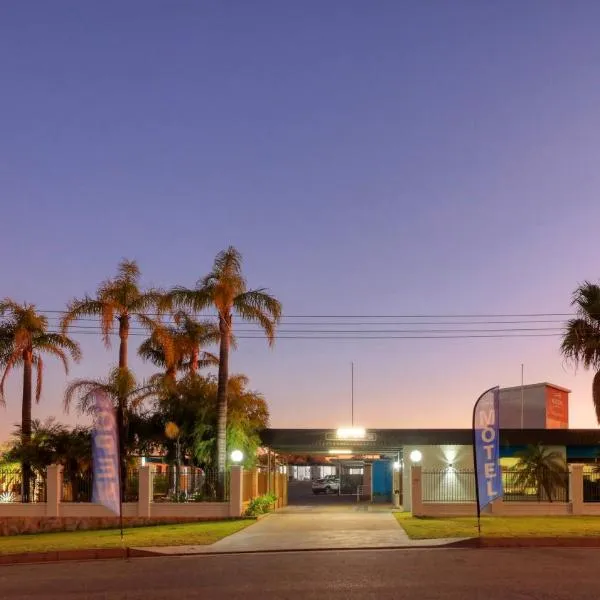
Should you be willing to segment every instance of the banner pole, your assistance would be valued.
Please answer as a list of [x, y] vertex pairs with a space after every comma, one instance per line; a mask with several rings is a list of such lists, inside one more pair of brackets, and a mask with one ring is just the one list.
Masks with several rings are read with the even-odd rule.
[[474, 406], [472, 418], [472, 434], [473, 452], [474, 468], [475, 480], [476, 502], [477, 518], [478, 536], [481, 537], [481, 524], [480, 520], [481, 516], [479, 488], [478, 467], [477, 461], [476, 438], [476, 415], [477, 405], [485, 393], [479, 397]]

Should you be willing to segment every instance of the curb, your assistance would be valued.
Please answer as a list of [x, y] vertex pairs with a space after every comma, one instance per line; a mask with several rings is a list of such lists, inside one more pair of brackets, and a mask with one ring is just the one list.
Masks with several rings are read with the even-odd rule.
[[71, 550], [11, 554], [0, 554], [0, 565], [24, 564], [54, 562], [99, 560], [110, 559], [124, 559], [136, 557], [141, 557], [154, 556], [154, 553], [137, 548], [106, 548], [102, 549], [93, 549]]
[[81, 561], [153, 557], [212, 556], [303, 552], [362, 551], [418, 550], [423, 549], [476, 549], [499, 548], [600, 548], [600, 537], [565, 537], [497, 538], [490, 537], [486, 538], [472, 538], [441, 544], [419, 544], [384, 546], [314, 548], [280, 549], [233, 551], [177, 552], [163, 553], [158, 551], [141, 548], [112, 548], [56, 551], [12, 554], [0, 554], [0, 565], [48, 563], [71, 561]]

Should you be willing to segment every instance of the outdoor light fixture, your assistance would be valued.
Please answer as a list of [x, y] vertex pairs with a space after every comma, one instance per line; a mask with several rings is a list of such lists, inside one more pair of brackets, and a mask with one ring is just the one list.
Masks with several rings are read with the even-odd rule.
[[336, 432], [336, 436], [338, 439], [351, 440], [355, 439], [356, 440], [365, 439], [366, 435], [366, 431], [365, 428], [357, 427], [344, 427], [342, 428], [338, 428]]
[[328, 450], [329, 454], [338, 455], [348, 455], [352, 454], [352, 450], [346, 449], [332, 449]]
[[239, 463], [243, 460], [244, 456], [242, 451], [238, 450], [234, 450], [231, 454], [231, 460], [235, 463]]
[[420, 462], [422, 458], [422, 453], [418, 450], [413, 450], [410, 454], [410, 458], [411, 462], [416, 463]]
[[393, 464], [394, 470], [396, 471], [400, 471], [400, 465], [401, 467], [400, 461], [395, 461]]

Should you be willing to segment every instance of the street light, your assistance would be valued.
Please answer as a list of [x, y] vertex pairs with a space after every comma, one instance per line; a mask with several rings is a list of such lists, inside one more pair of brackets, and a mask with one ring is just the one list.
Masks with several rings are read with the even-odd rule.
[[242, 451], [238, 450], [234, 450], [231, 454], [231, 460], [235, 463], [239, 463], [243, 460], [244, 456]]

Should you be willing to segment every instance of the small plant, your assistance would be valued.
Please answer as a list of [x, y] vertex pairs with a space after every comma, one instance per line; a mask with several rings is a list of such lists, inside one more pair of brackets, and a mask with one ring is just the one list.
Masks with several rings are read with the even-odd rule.
[[174, 492], [170, 495], [168, 501], [174, 503], [185, 503], [188, 501], [188, 497], [186, 492], [184, 491], [177, 492], [179, 493]]
[[274, 503], [277, 501], [277, 495], [270, 493], [254, 498], [250, 501], [245, 513], [246, 517], [253, 517], [270, 512]]
[[0, 494], [0, 503], [12, 503], [16, 501], [15, 497], [13, 493], [9, 491]]

